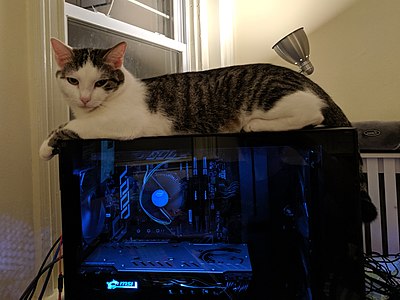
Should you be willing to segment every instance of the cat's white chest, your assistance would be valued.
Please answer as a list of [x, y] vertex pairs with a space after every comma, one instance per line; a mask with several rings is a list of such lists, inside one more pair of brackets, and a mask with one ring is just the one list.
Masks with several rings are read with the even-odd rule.
[[65, 127], [75, 132], [82, 138], [86, 139], [97, 138], [120, 139], [124, 140], [147, 136], [169, 135], [173, 133], [172, 126], [172, 122], [162, 115], [158, 113], [151, 113], [143, 104], [137, 103], [131, 106], [118, 103], [118, 105], [97, 110], [85, 117], [73, 120]]

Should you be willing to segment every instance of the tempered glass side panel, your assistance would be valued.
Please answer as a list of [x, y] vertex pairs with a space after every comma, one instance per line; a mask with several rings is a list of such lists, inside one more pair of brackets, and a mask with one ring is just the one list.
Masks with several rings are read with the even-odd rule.
[[[87, 145], [89, 155], [83, 160], [82, 164], [73, 171], [79, 178], [83, 241], [88, 245], [96, 239], [118, 242], [137, 240], [151, 240], [188, 241], [198, 243], [240, 243], [246, 241], [246, 223], [265, 222], [273, 216], [275, 211], [284, 211], [288, 222], [295, 222], [304, 238], [308, 239], [307, 198], [311, 166], [318, 164], [321, 156], [318, 146], [305, 149], [286, 146], [218, 148], [206, 156], [203, 148], [193, 151], [190, 144], [183, 148], [162, 148], [150, 150], [119, 151], [113, 141], [100, 141], [94, 152], [91, 145]], [[275, 198], [284, 199], [278, 202], [269, 200]]]
[[65, 249], [79, 254], [71, 257], [66, 254], [65, 260], [70, 262], [65, 272], [75, 264], [74, 273], [85, 274], [68, 284], [76, 284], [82, 280], [88, 280], [87, 294], [94, 290], [102, 291], [109, 296], [111, 292], [106, 290], [106, 282], [110, 282], [109, 272], [124, 279], [139, 278], [142, 285], [148, 283], [143, 274], [156, 271], [159, 284], [171, 283], [167, 277], [185, 281], [189, 266], [182, 263], [194, 255], [189, 264], [196, 262], [195, 274], [214, 274], [214, 286], [225, 286], [216, 274], [221, 274], [232, 266], [241, 270], [242, 278], [251, 278], [251, 282], [241, 285], [242, 292], [247, 290], [252, 297], [267, 289], [272, 297], [278, 295], [288, 299], [332, 299], [347, 292], [361, 294], [363, 288], [362, 241], [359, 203], [357, 150], [354, 130], [307, 130], [299, 132], [145, 138], [129, 141], [91, 140], [70, 142], [62, 150], [60, 164]]

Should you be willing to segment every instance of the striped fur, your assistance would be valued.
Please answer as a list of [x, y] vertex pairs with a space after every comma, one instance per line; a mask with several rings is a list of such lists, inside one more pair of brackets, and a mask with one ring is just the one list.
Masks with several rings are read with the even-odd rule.
[[[58, 68], [56, 76], [61, 92], [76, 118], [49, 135], [42, 145], [39, 155], [44, 159], [50, 159], [56, 154], [58, 141], [65, 139], [85, 138], [131, 139], [146, 136], [155, 136], [198, 133], [212, 133], [250, 131], [280, 131], [300, 129], [309, 126], [324, 125], [328, 127], [347, 127], [352, 125], [341, 109], [321, 87], [303, 75], [290, 69], [270, 64], [253, 64], [219, 68], [205, 71], [170, 74], [141, 80], [136, 78], [122, 66], [127, 44], [123, 42], [109, 49], [73, 49], [57, 40], [51, 39]], [[372, 221], [376, 215], [376, 209], [371, 203], [366, 189], [365, 180], [360, 169], [362, 194], [366, 201], [364, 221]]]
[[[150, 111], [154, 113], [160, 112], [166, 116], [173, 118], [174, 130], [178, 131], [207, 133], [224, 131], [230, 124], [244, 115], [249, 115], [256, 110], [269, 111], [282, 99], [290, 95], [295, 95], [299, 92], [304, 92], [320, 98], [319, 109], [323, 107], [322, 112], [324, 119], [321, 124], [332, 127], [340, 126], [342, 127], [351, 125], [345, 115], [324, 90], [308, 78], [301, 74], [286, 68], [268, 64], [250, 64], [214, 69], [206, 71], [171, 74], [143, 80], [148, 91], [146, 101]], [[320, 125], [311, 123], [303, 125]]]

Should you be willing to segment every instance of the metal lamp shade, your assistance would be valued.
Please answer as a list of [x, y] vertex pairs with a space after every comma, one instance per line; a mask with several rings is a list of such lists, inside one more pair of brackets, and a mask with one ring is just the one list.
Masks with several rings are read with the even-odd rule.
[[308, 75], [313, 74], [314, 68], [309, 59], [309, 54], [310, 52], [308, 39], [304, 31], [303, 27], [301, 27], [286, 36], [279, 41], [272, 47], [276, 52], [279, 56], [288, 62], [296, 65], [300, 67], [302, 73]]

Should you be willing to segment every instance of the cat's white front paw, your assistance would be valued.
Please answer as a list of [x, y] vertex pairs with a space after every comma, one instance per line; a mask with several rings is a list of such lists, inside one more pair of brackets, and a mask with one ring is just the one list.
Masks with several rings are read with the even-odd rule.
[[49, 160], [55, 155], [53, 154], [54, 148], [50, 146], [49, 145], [49, 139], [46, 139], [42, 144], [39, 151], [39, 156], [44, 160]]

